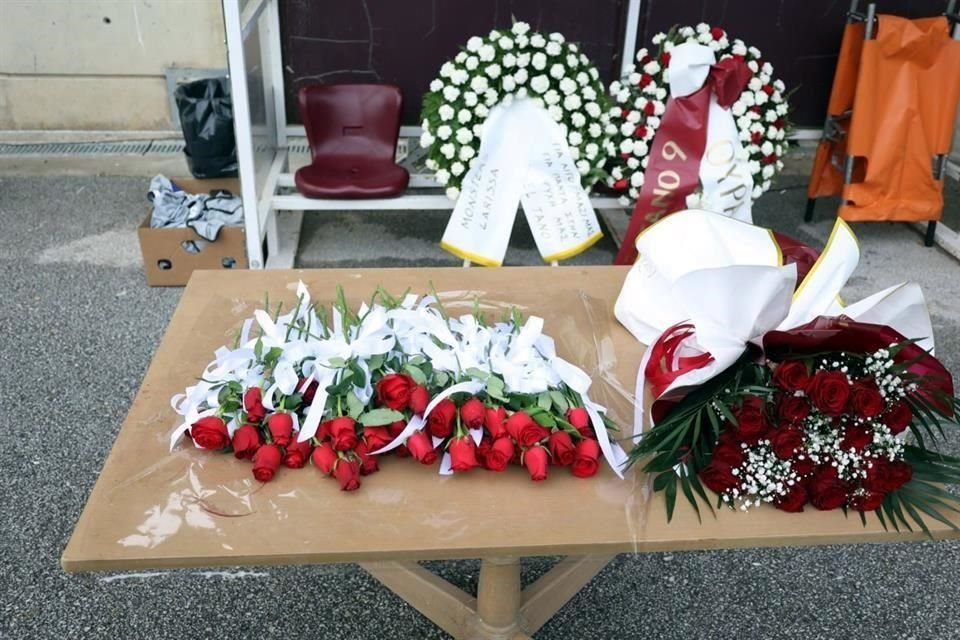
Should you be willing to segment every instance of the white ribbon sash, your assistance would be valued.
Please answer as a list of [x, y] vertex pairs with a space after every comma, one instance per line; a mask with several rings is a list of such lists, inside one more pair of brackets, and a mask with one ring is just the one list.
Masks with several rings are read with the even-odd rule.
[[498, 266], [502, 264], [516, 215], [517, 205], [521, 204], [541, 256], [547, 262], [568, 258], [583, 251], [602, 237], [598, 221], [568, 148], [563, 131], [544, 109], [529, 99], [523, 99], [494, 108], [484, 126], [484, 136], [476, 163], [466, 174], [460, 194], [441, 242], [442, 247], [460, 257], [487, 266]]

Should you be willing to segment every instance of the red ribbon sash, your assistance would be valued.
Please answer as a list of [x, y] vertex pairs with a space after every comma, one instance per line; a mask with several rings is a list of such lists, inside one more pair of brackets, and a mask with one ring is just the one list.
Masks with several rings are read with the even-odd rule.
[[661, 123], [653, 142], [643, 185], [627, 230], [614, 264], [632, 264], [638, 258], [634, 240], [642, 230], [667, 215], [686, 208], [686, 197], [695, 191], [699, 184], [699, 165], [705, 150], [710, 99], [712, 93], [716, 93], [718, 104], [724, 108], [730, 108], [744, 89], [752, 74], [743, 59], [734, 57], [725, 59], [713, 65], [703, 86], [688, 96], [668, 99]]

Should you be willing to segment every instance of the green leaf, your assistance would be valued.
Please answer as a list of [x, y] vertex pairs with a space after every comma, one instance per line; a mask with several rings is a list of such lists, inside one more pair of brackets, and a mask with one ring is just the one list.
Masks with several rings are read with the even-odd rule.
[[424, 385], [427, 383], [427, 378], [421, 369], [415, 365], [411, 364], [408, 364], [403, 367], [403, 371], [410, 375], [417, 384]]
[[537, 402], [538, 407], [539, 407], [545, 411], [550, 411], [552, 404], [552, 400], [548, 392], [544, 392], [539, 394]]
[[666, 485], [665, 493], [667, 517], [667, 521], [670, 522], [675, 508], [677, 493], [677, 477], [675, 472], [671, 471], [661, 475], [669, 475], [670, 478]]
[[539, 412], [537, 413], [531, 413], [531, 417], [540, 425], [548, 428], [552, 428], [557, 426], [556, 420], [554, 418], [551, 414], [544, 412]]
[[356, 395], [353, 391], [346, 394], [346, 403], [349, 416], [355, 420], [357, 420], [363, 411], [365, 406]]
[[486, 382], [486, 389], [487, 395], [494, 399], [495, 399], [505, 402], [508, 401], [504, 394], [504, 390], [505, 386], [503, 380], [496, 376], [490, 376]]
[[442, 387], [448, 386], [449, 382], [449, 377], [448, 373], [441, 371], [434, 373], [434, 382], [437, 386]]
[[702, 523], [701, 513], [696, 499], [693, 493], [689, 479], [688, 471], [686, 465], [681, 466], [682, 474], [680, 480], [681, 488], [688, 501], [693, 507], [697, 515], [698, 521]]
[[380, 369], [383, 365], [386, 357], [382, 354], [378, 354], [371, 357], [367, 362], [369, 367], [371, 371], [375, 371]]
[[552, 388], [549, 392], [551, 398], [558, 411], [562, 413], [566, 413], [570, 407], [568, 402], [563, 394], [558, 390]]
[[329, 366], [333, 368], [343, 368], [347, 365], [347, 361], [340, 357], [332, 357], [328, 359]]
[[254, 350], [255, 356], [257, 360], [260, 360], [262, 355], [263, 345], [262, 341], [259, 337], [255, 343]]
[[487, 372], [475, 367], [471, 367], [466, 370], [465, 373], [472, 378], [483, 381], [488, 379], [491, 375]]
[[401, 412], [386, 408], [378, 408], [359, 415], [358, 421], [364, 426], [383, 426], [404, 419], [404, 415]]

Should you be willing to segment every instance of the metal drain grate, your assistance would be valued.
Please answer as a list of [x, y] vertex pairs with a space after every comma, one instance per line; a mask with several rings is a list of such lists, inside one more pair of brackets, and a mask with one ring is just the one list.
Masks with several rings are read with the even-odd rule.
[[[140, 141], [43, 143], [0, 143], [0, 156], [47, 155], [135, 155], [146, 156], [180, 154], [184, 151], [184, 142], [180, 140], [146, 140]], [[297, 153], [309, 153], [309, 148], [306, 142], [294, 142], [289, 145], [290, 151]], [[255, 152], [260, 153], [269, 149], [264, 145], [255, 145]]]

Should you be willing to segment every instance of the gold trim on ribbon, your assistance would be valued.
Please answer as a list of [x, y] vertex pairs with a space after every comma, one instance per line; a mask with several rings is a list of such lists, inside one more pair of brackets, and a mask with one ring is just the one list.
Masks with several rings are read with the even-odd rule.
[[564, 260], [579, 254], [592, 246], [600, 240], [603, 236], [603, 231], [598, 231], [579, 244], [573, 247], [547, 256], [543, 256], [543, 260], [548, 263], [555, 261]]
[[501, 267], [502, 263], [459, 248], [452, 245], [444, 241], [440, 241], [440, 247], [445, 250], [464, 260], [484, 266], [491, 267]]
[[[825, 245], [820, 254], [803, 280], [794, 292], [792, 299], [797, 300], [816, 271], [821, 265], [825, 257], [830, 250], [841, 228], [845, 228], [849, 233], [858, 249], [861, 247], [859, 241], [847, 222], [838, 217]], [[838, 300], [842, 305], [842, 299], [837, 295]]]

